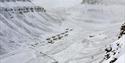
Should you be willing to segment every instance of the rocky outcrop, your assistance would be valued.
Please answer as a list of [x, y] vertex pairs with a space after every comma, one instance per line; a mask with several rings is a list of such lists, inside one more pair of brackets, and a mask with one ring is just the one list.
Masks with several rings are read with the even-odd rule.
[[123, 24], [122, 25], [120, 31], [119, 37], [117, 38], [119, 38], [123, 35], [125, 34], [125, 23]]
[[125, 22], [121, 27], [119, 37], [117, 38], [120, 38], [116, 41], [108, 45], [105, 49], [105, 54], [103, 60], [99, 63], [115, 63], [118, 59], [121, 60], [118, 58], [124, 54], [123, 52], [125, 47], [125, 42], [124, 44], [125, 38], [125, 34], [124, 36], [125, 32]]

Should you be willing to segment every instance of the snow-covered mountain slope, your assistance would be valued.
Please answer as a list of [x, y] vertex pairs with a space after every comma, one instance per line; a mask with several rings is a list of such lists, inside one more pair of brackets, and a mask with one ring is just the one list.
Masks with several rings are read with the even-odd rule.
[[[61, 20], [57, 19], [56, 19], [52, 17], [48, 14], [46, 13], [44, 8], [39, 6], [34, 5], [32, 2], [22, 2], [18, 1], [16, 2], [3, 2], [5, 3], [0, 2], [0, 40], [1, 38], [0, 42], [1, 48], [5, 48], [7, 49], [3, 49], [1, 52], [6, 52], [6, 53], [11, 50], [15, 50], [17, 48], [21, 46], [21, 44], [26, 43], [31, 43], [35, 41], [36, 42], [41, 42], [46, 39], [43, 38], [50, 33], [58, 33], [59, 31], [57, 29], [60, 24], [61, 24]], [[22, 4], [26, 4], [24, 6], [20, 5]], [[0, 53], [2, 54], [4, 53]]]
[[[118, 41], [118, 36], [120, 32], [120, 28], [121, 24], [125, 21], [125, 10], [124, 5], [118, 4], [109, 5], [99, 4], [81, 4], [81, 0], [78, 1], [74, 0], [68, 0], [70, 1], [64, 0], [58, 0], [60, 1], [54, 0], [56, 1], [50, 0], [38, 0], [30, 1], [18, 0], [15, 2], [11, 2], [3, 1], [5, 2], [0, 2], [0, 59], [1, 63], [93, 63], [106, 62], [108, 63], [113, 60], [114, 57], [118, 59], [122, 57], [123, 54], [124, 56], [124, 52], [121, 54], [124, 49], [124, 45], [120, 45], [125, 43], [124, 42], [125, 37], [123, 35]], [[112, 55], [112, 51], [108, 53], [112, 56], [109, 59], [105, 60], [104, 57], [108, 54], [106, 53], [105, 52], [106, 46], [110, 46], [110, 44], [113, 49], [113, 51], [118, 52], [120, 52], [120, 54]], [[116, 46], [119, 42], [120, 46]], [[107, 3], [107, 0], [106, 2], [103, 3]]]

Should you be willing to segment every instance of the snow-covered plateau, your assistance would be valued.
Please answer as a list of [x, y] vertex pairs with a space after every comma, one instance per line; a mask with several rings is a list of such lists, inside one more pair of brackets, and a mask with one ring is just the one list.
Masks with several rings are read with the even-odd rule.
[[125, 63], [125, 0], [0, 0], [0, 63]]

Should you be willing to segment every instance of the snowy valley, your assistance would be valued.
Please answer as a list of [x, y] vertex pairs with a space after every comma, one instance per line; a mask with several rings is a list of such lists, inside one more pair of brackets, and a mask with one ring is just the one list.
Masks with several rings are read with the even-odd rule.
[[114, 0], [52, 0], [0, 0], [0, 63], [125, 63], [125, 10], [125, 1], [123, 0], [118, 0], [120, 1]]

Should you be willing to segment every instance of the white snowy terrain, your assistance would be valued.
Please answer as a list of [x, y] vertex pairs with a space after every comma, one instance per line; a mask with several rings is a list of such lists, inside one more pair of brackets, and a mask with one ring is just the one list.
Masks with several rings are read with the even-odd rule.
[[0, 0], [0, 63], [125, 63], [125, 37], [124, 33], [118, 40], [118, 37], [120, 33], [120, 28], [123, 23], [125, 23], [125, 0], [73, 0]]

